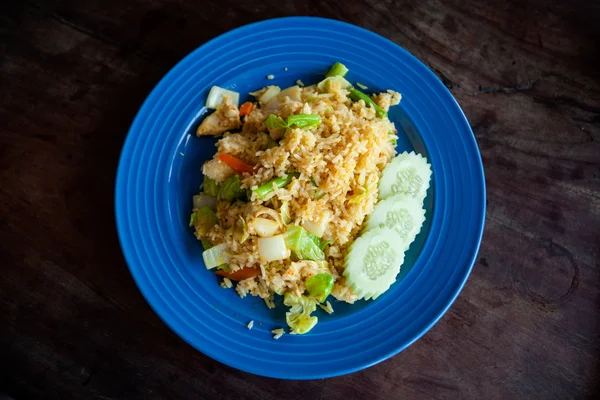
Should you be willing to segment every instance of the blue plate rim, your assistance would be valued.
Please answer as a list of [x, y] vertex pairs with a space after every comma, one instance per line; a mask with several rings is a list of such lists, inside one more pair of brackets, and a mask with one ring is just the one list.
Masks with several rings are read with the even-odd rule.
[[482, 206], [476, 216], [477, 224], [476, 241], [473, 252], [467, 261], [469, 265], [464, 276], [453, 292], [451, 297], [444, 308], [438, 312], [428, 325], [401, 346], [376, 360], [359, 365], [353, 368], [342, 368], [329, 374], [324, 374], [300, 376], [283, 376], [263, 374], [252, 371], [248, 371], [222, 359], [215, 355], [206, 354], [219, 361], [234, 368], [243, 370], [250, 373], [271, 377], [291, 379], [312, 379], [333, 377], [343, 375], [361, 370], [383, 361], [397, 354], [414, 343], [432, 328], [450, 308], [464, 287], [473, 269], [481, 244], [485, 222], [486, 206], [486, 187], [484, 170], [480, 152], [475, 137], [464, 113], [455, 98], [434, 73], [422, 62], [409, 52], [389, 39], [356, 25], [332, 19], [308, 16], [294, 16], [268, 19], [244, 25], [217, 36], [204, 43], [188, 54], [173, 66], [159, 81], [150, 92], [142, 104], [131, 125], [121, 151], [115, 182], [115, 218], [117, 226], [117, 232], [122, 251], [131, 274], [144, 298], [161, 320], [183, 340], [195, 349], [200, 350], [182, 335], [178, 331], [157, 309], [144, 290], [140, 279], [130, 267], [130, 263], [139, 260], [127, 252], [122, 223], [117, 216], [120, 210], [119, 199], [119, 183], [124, 173], [121, 167], [125, 163], [124, 156], [133, 139], [131, 133], [142, 118], [141, 111], [152, 102], [162, 87], [177, 71], [179, 66], [194, 57], [206, 47], [215, 42], [263, 24], [273, 23], [279, 21], [295, 21], [325, 23], [342, 26], [353, 30], [359, 34], [370, 36], [387, 42], [404, 55], [425, 66], [424, 71], [435, 79], [438, 83], [438, 87], [451, 102], [453, 108], [460, 120], [455, 122], [462, 124], [469, 133], [468, 137], [469, 143], [477, 150], [473, 153], [477, 167], [477, 172], [481, 189], [478, 194], [480, 197]]

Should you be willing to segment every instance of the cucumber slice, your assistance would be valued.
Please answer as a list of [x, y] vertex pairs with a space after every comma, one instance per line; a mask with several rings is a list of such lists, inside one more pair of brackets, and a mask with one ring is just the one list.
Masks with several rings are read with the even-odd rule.
[[431, 167], [425, 158], [419, 154], [404, 152], [393, 159], [383, 171], [382, 177], [379, 182], [379, 199], [385, 199], [397, 193], [403, 193], [408, 195], [421, 202], [424, 200], [428, 188], [431, 175]]
[[425, 220], [425, 211], [422, 207], [422, 203], [409, 195], [401, 193], [398, 193], [376, 204], [373, 211], [368, 218], [364, 229], [368, 231], [377, 227], [384, 226], [388, 228], [393, 229], [402, 240], [403, 251], [406, 251], [419, 233]]
[[346, 257], [344, 275], [353, 292], [358, 298], [375, 299], [387, 290], [394, 282], [404, 260], [404, 251], [397, 243], [403, 240], [397, 235], [395, 230], [385, 227], [377, 227], [364, 233], [352, 244]]

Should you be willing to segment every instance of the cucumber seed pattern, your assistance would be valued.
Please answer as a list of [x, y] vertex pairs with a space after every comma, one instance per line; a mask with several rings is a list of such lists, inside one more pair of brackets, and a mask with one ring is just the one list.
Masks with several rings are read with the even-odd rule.
[[409, 236], [415, 225], [414, 219], [406, 209], [398, 209], [400, 210], [390, 211], [386, 215], [385, 224], [388, 228], [393, 229], [397, 232], [402, 239], [407, 240]]
[[398, 192], [407, 194], [415, 198], [423, 184], [422, 180], [415, 169], [411, 167], [400, 171], [396, 175], [396, 183], [392, 185], [392, 189], [393, 193], [398, 193]]
[[373, 244], [368, 247], [367, 253], [364, 259], [365, 265], [365, 271], [370, 280], [375, 280], [384, 274], [388, 269], [392, 267], [395, 259], [393, 250], [392, 250], [387, 242], [383, 242], [379, 244]]

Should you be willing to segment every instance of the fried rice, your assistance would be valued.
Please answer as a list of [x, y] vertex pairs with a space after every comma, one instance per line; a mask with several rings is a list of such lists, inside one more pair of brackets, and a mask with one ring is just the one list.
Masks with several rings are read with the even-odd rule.
[[[207, 239], [214, 246], [225, 243], [231, 255], [227, 268], [230, 274], [245, 268], [259, 269], [259, 275], [240, 280], [234, 288], [240, 296], [252, 295], [263, 298], [268, 307], [273, 305], [273, 294], [292, 293], [299, 297], [305, 292], [307, 279], [320, 273], [332, 274], [335, 281], [331, 294], [338, 300], [353, 303], [357, 297], [345, 283], [343, 273], [344, 259], [349, 247], [358, 236], [366, 216], [372, 211], [377, 200], [377, 187], [382, 171], [395, 155], [395, 126], [387, 117], [381, 118], [376, 115], [376, 111], [362, 100], [351, 102], [348, 90], [332, 84], [325, 95], [314, 86], [296, 87], [292, 96], [284, 96], [274, 104], [257, 101], [251, 112], [240, 120], [227, 97], [219, 110], [225, 119], [242, 121], [237, 133], [227, 132], [217, 142], [217, 155], [203, 165], [202, 173], [219, 184], [238, 173], [219, 158], [219, 154], [228, 154], [254, 166], [253, 173], [240, 173], [241, 187], [251, 193], [246, 202], [220, 200], [216, 207], [217, 223], [206, 232], [196, 232], [199, 239]], [[306, 228], [317, 226], [322, 228], [322, 239], [330, 243], [324, 250], [325, 262], [288, 258], [268, 262], [261, 259], [258, 247], [259, 236], [247, 229], [248, 223], [258, 217], [265, 217], [282, 224], [276, 233], [283, 233], [286, 225], [281, 221], [284, 206], [291, 223]], [[304, 114], [320, 115], [320, 125], [310, 129], [290, 128], [268, 128], [264, 123], [272, 113], [284, 120], [291, 115]], [[279, 188], [274, 185], [271, 194], [261, 199], [254, 190], [278, 177], [286, 177], [292, 173], [298, 174], [287, 186]], [[386, 112], [390, 106], [400, 103], [400, 93], [389, 90], [371, 97], [374, 102]], [[251, 93], [258, 99], [273, 86]]]

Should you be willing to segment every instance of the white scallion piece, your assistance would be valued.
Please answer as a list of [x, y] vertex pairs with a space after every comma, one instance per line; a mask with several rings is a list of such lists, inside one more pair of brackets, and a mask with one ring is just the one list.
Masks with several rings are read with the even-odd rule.
[[220, 106], [223, 101], [223, 98], [226, 96], [230, 97], [233, 105], [237, 107], [239, 106], [239, 93], [216, 86], [213, 86], [210, 91], [206, 101], [206, 107], [212, 109], [216, 109]]
[[212, 269], [217, 267], [221, 265], [229, 263], [231, 256], [228, 252], [228, 248], [227, 244], [223, 243], [206, 250], [202, 253], [203, 259], [207, 269]]
[[279, 260], [284, 259], [289, 257], [290, 253], [287, 247], [286, 248], [285, 240], [283, 235], [276, 235], [276, 236], [265, 238], [258, 238], [258, 247], [259, 255], [262, 260], [267, 262]]
[[264, 238], [273, 236], [279, 228], [279, 223], [276, 222], [270, 219], [262, 218], [255, 218], [248, 224], [259, 236]]

